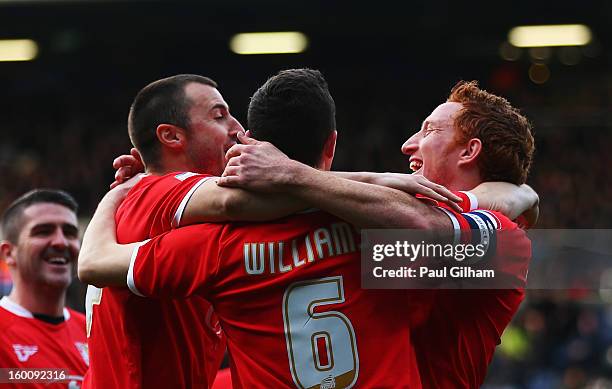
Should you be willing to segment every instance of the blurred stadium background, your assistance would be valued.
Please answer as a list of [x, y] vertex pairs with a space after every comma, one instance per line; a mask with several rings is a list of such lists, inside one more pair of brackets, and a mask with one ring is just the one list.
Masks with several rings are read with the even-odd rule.
[[[149, 1], [54, 1], [0, 0], [0, 39], [31, 39], [38, 48], [32, 61], [0, 62], [0, 210], [24, 192], [36, 187], [57, 187], [71, 192], [80, 203], [83, 227], [113, 178], [112, 158], [130, 149], [125, 122], [129, 106], [138, 90], [152, 80], [179, 73], [197, 73], [214, 78], [237, 119], [246, 124], [246, 110], [251, 93], [277, 70], [294, 67], [311, 67], [323, 70], [336, 101], [339, 138], [335, 170], [408, 171], [407, 159], [400, 152], [400, 146], [459, 79], [477, 79], [485, 89], [504, 96], [523, 110], [534, 125], [538, 150], [529, 182], [541, 196], [540, 228], [610, 228], [612, 224], [612, 75], [612, 3], [607, 1], [557, 2], [456, 2], [451, 0], [403, 2], [384, 0], [369, 2], [318, 0], [292, 2], [231, 0], [219, 2]], [[489, 373], [485, 388], [612, 388], [612, 308], [596, 290], [540, 291], [532, 291], [505, 335]], [[581, 23], [590, 29], [591, 39], [579, 46], [519, 48], [508, 42], [510, 29], [522, 25], [576, 24]], [[237, 32], [299, 31], [309, 40], [305, 51], [296, 54], [238, 55], [228, 45]], [[71, 289], [71, 304], [82, 310], [82, 286], [76, 285]], [[0, 283], [6, 287], [8, 280], [0, 273]]]

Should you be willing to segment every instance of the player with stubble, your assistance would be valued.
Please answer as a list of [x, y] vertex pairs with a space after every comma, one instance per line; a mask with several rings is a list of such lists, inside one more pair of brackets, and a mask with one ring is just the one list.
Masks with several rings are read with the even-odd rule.
[[[489, 236], [500, 236], [496, 253], [498, 258], [503, 258], [498, 269], [515, 278], [517, 287], [502, 287], [496, 290], [456, 290], [444, 289], [412, 293], [420, 300], [419, 315], [427, 314], [413, 322], [412, 334], [423, 385], [427, 388], [477, 388], [484, 382], [489, 364], [502, 334], [524, 298], [524, 289], [531, 252], [530, 244], [516, 224], [503, 214], [486, 210], [480, 205], [476, 211], [459, 214], [444, 208], [456, 231], [477, 230], [487, 225]], [[410, 157], [410, 166], [415, 175], [421, 175], [454, 191], [466, 190], [486, 181], [503, 181], [518, 185], [525, 184], [531, 165], [534, 151], [534, 139], [529, 121], [505, 99], [480, 89], [475, 82], [459, 82], [451, 91], [447, 101], [437, 107], [423, 122], [421, 128], [402, 145], [402, 152]], [[281, 191], [307, 201], [316, 202], [339, 216], [352, 214], [370, 197], [376, 197], [377, 189], [343, 180], [289, 159], [270, 144], [242, 137], [242, 143], [228, 152], [229, 160], [221, 184], [262, 191]], [[400, 226], [405, 222], [399, 217], [386, 226]], [[421, 228], [431, 228], [428, 219]]]
[[[236, 134], [244, 129], [231, 115], [227, 104], [210, 78], [194, 75], [177, 75], [151, 83], [140, 91], [133, 102], [128, 119], [129, 135], [136, 149], [128, 159], [138, 162], [149, 173], [130, 190], [126, 199], [117, 213], [117, 240], [126, 243], [147, 239], [175, 227], [200, 222], [230, 221], [234, 220], [257, 221], [277, 218], [307, 207], [302, 202], [283, 196], [263, 195], [234, 188], [224, 188], [217, 185], [212, 177], [220, 175], [225, 165], [225, 153], [236, 141]], [[116, 275], [112, 273], [101, 278], [89, 277], [87, 269], [80, 268], [81, 280], [92, 285], [88, 289], [86, 304], [91, 365], [84, 386], [94, 388], [134, 388], [162, 386], [177, 388], [186, 387], [206, 387], [212, 384], [225, 349], [223, 333], [209, 304], [198, 295], [183, 301], [143, 299], [130, 293], [127, 288], [112, 287], [101, 289], [93, 286], [108, 286], [107, 278]], [[430, 189], [428, 181], [409, 179], [413, 193], [426, 193], [452, 203], [446, 196], [453, 195], [444, 188]], [[130, 188], [123, 187], [124, 194]]]
[[[85, 317], [80, 313], [66, 307], [66, 292], [74, 277], [80, 245], [77, 221], [77, 203], [67, 192], [51, 189], [36, 189], [25, 194], [13, 202], [5, 211], [2, 218], [2, 231], [4, 240], [0, 241], [0, 260], [5, 261], [10, 271], [14, 286], [9, 295], [0, 299], [0, 366], [4, 368], [25, 369], [38, 369], [38, 376], [49, 378], [38, 382], [21, 381], [13, 383], [5, 381], [2, 387], [55, 388], [78, 389], [89, 364], [85, 330]], [[13, 369], [11, 378], [5, 370], [3, 380], [18, 377]], [[62, 369], [53, 372], [49, 369]]]
[[[235, 245], [240, 247], [239, 253], [237, 252], [229, 255], [229, 259], [224, 257], [224, 259], [221, 264], [215, 262], [218, 256], [213, 254], [215, 250], [214, 245], [210, 242], [216, 242], [215, 234], [213, 233], [213, 237], [205, 241], [208, 243], [199, 243], [204, 245], [209, 244], [209, 247], [200, 246], [197, 248], [202, 249], [193, 251], [194, 254], [199, 251], [206, 252], [207, 255], [202, 255], [202, 261], [203, 263], [202, 268], [196, 269], [184, 269], [184, 271], [179, 271], [179, 274], [189, 274], [196, 277], [196, 279], [183, 280], [179, 281], [171, 279], [177, 275], [169, 271], [169, 268], [164, 270], [156, 271], [154, 275], [160, 278], [157, 280], [148, 279], [151, 283], [144, 282], [139, 289], [138, 285], [138, 281], [136, 281], [140, 275], [140, 270], [135, 270], [130, 272], [131, 275], [130, 282], [132, 290], [136, 293], [154, 294], [159, 293], [177, 293], [180, 295], [187, 295], [204, 291], [210, 292], [210, 288], [219, 290], [215, 286], [215, 282], [209, 278], [211, 276], [207, 272], [211, 270], [211, 268], [206, 269], [208, 263], [215, 271], [219, 271], [219, 266], [221, 266], [221, 272], [225, 274], [225, 265], [227, 260], [229, 269], [233, 265], [237, 267], [244, 267], [245, 261], [242, 261], [242, 245]], [[258, 341], [253, 339], [248, 340], [248, 331], [240, 332], [245, 329], [243, 327], [242, 330], [235, 320], [235, 313], [232, 313], [235, 305], [241, 306], [239, 301], [243, 301], [246, 299], [246, 295], [237, 301], [232, 300], [232, 304], [220, 304], [225, 306], [224, 312], [221, 316], [224, 323], [231, 322], [232, 324], [226, 324], [226, 327], [230, 328], [232, 332], [235, 331], [236, 339], [241, 339], [243, 345], [234, 345], [234, 350], [233, 355], [235, 362], [235, 369], [238, 381], [242, 385], [250, 386], [259, 381], [260, 377], [256, 377], [262, 372], [257, 369], [245, 363], [245, 359], [249, 359], [245, 355], [244, 348], [243, 350], [244, 344], [249, 344], [252, 346]], [[415, 371], [411, 371], [411, 374], [406, 374], [408, 367], [406, 367], [403, 371], [392, 368], [393, 364], [391, 362], [385, 367], [389, 369], [384, 371], [381, 376], [381, 371], [375, 372], [371, 370], [375, 364], [372, 361], [363, 365], [363, 376], [359, 377], [355, 369], [347, 371], [337, 376], [331, 376], [331, 380], [342, 379], [342, 386], [350, 385], [359, 379], [361, 383], [365, 384], [367, 382], [378, 382], [378, 385], [389, 386], [391, 382], [397, 383], [397, 380], [407, 380], [414, 379], [416, 376]], [[413, 203], [408, 205], [405, 209], [396, 209], [395, 214], [400, 215], [405, 226], [409, 226], [416, 227], [426, 225], [428, 222], [431, 227], [432, 225], [441, 226], [448, 224], [448, 228], [452, 228], [449, 217], [438, 211], [432, 212], [428, 207], [424, 207], [420, 202], [414, 201]], [[96, 247], [90, 249], [93, 251], [89, 251], [84, 257], [88, 263], [88, 271], [96, 273], [105, 273], [108, 264], [104, 262], [112, 257], [111, 264], [118, 266], [118, 268], [125, 266], [121, 271], [121, 276], [113, 280], [108, 277], [107, 282], [112, 282], [125, 283], [120, 277], [125, 275], [128, 271], [128, 265], [124, 262], [119, 263], [118, 261], [126, 260], [129, 265], [129, 254], [124, 257], [114, 254], [111, 256], [105, 255], [105, 250], [96, 252]], [[187, 263], [183, 260], [176, 259], [176, 255], [173, 257], [171, 248], [166, 252], [166, 245], [159, 243], [159, 239], [155, 239], [152, 243], [148, 243], [141, 247], [138, 253], [138, 257], [136, 259], [136, 263], [141, 263], [138, 258], [145, 257], [142, 263], [148, 263], [152, 266], [156, 266], [158, 263], [155, 258], [157, 257], [164, 258], [174, 258], [168, 260], [176, 266], [191, 266], [195, 264], [192, 260]], [[279, 95], [275, 95], [275, 87], [275, 82], [278, 82], [282, 85], [282, 81], [284, 77], [290, 78], [296, 74], [300, 74], [300, 71], [288, 71], [287, 73], [283, 72], [270, 80], [256, 94], [252, 100], [251, 108], [255, 107], [253, 101], [256, 101], [255, 96], [265, 96], [268, 91], [271, 95], [270, 100], [276, 103], [278, 103], [292, 97], [291, 93], [296, 91], [284, 91], [288, 93], [286, 96], [282, 94], [283, 90], [281, 86], [276, 92]], [[335, 136], [336, 138], [335, 130], [325, 137], [318, 137], [319, 140], [323, 141], [323, 151], [320, 155], [321, 159], [317, 164], [312, 162], [317, 160], [314, 157], [309, 163], [324, 169], [329, 169], [333, 156], [333, 152], [335, 145]], [[289, 122], [284, 122], [278, 119], [284, 116], [279, 115], [277, 116], [271, 116], [270, 121], [264, 121], [267, 125], [261, 128], [262, 133], [263, 135], [264, 127], [267, 131], [271, 128], [276, 130], [276, 134], [278, 134], [286, 128], [293, 125], [299, 128], [299, 125]], [[325, 267], [326, 261], [316, 261], [313, 256], [312, 259], [306, 247], [306, 256], [308, 264], [302, 268], [304, 269], [314, 269], [316, 275], [316, 268], [326, 274]], [[372, 213], [379, 217], [381, 215], [375, 211], [381, 209], [379, 205], [378, 208], [372, 209], [370, 215], [363, 216], [363, 215], [356, 219], [350, 221], [359, 226], [375, 223], [381, 224], [380, 220], [378, 221], [373, 221]], [[299, 274], [307, 275], [307, 271], [302, 269], [302, 273], [296, 270], [307, 262], [298, 260], [294, 263], [295, 267], [290, 266], [283, 269], [281, 267], [281, 263], [279, 262], [276, 272], [280, 272], [282, 273], [287, 272], [294, 275]], [[279, 384], [283, 382], [287, 383], [289, 371], [282, 372], [277, 370], [272, 366], [268, 366], [267, 369], [272, 369], [275, 374], [272, 374], [269, 378], [274, 380], [270, 382], [278, 382]], [[302, 378], [307, 378], [309, 382], [313, 379], [318, 379], [315, 377], [311, 377], [308, 372], [300, 371], [297, 367], [291, 370], [291, 377], [294, 383], [298, 384], [298, 381]], [[315, 115], [311, 114], [314, 112], [326, 112], [324, 108], [318, 106], [317, 109], [312, 111], [302, 112], [301, 115], [285, 115], [294, 119], [298, 117], [303, 120], [308, 118], [312, 119]], [[355, 330], [361, 333], [363, 330], [363, 326], [367, 326], [368, 318], [359, 318], [360, 312], [354, 313], [352, 314], [357, 315], [358, 319], [354, 324], [361, 330]], [[347, 289], [351, 290], [359, 295], [359, 292], [355, 292], [355, 284], [354, 286], [355, 279], [351, 276], [347, 275], [346, 280]], [[372, 356], [373, 350], [369, 347], [365, 345], [364, 358], [367, 362]], [[247, 347], [249, 351], [248, 355], [256, 355], [263, 345], [257, 345], [260, 347]], [[261, 318], [262, 321], [271, 320], [270, 315], [266, 315], [265, 313], [273, 312], [275, 308], [271, 308], [266, 306], [269, 310], [268, 311], [264, 310], [264, 314]], [[104, 232], [102, 230], [98, 230], [95, 223], [93, 224], [89, 233], [97, 235]], [[273, 262], [271, 259], [268, 271], [265, 271], [266, 275], [271, 275], [275, 273], [273, 266]], [[228, 296], [241, 297], [240, 291], [233, 291], [232, 293], [228, 292]], [[327, 353], [327, 360], [323, 355], [322, 358], [324, 359], [317, 361], [324, 364], [329, 362], [330, 355]], [[251, 109], [249, 112], [249, 123], [256, 134], [259, 127], [257, 129], [253, 128], [251, 121]], [[340, 252], [336, 252], [336, 255], [340, 255], [340, 262], [342, 262], [342, 254], [347, 254], [347, 252], [341, 252], [345, 249], [340, 249]], [[195, 235], [190, 235], [185, 232], [190, 237], [186, 241], [196, 242]], [[258, 240], [253, 237], [258, 235], [255, 228], [255, 232], [253, 235], [253, 230], [250, 231], [250, 237], [256, 241]], [[224, 285], [230, 285], [234, 284], [232, 276], [229, 281], [225, 280]], [[283, 108], [282, 102], [277, 110], [272, 109], [272, 112], [282, 112]], [[119, 246], [111, 246], [105, 247], [111, 252]], [[107, 205], [113, 202], [110, 200], [103, 208], [109, 207], [105, 210], [107, 211], [113, 207]], [[290, 347], [285, 345], [285, 347], [279, 347], [279, 351], [281, 349], [286, 351], [291, 349]], [[362, 185], [361, 190], [368, 189], [369, 185], [365, 184], [357, 184]], [[381, 303], [377, 307], [383, 311], [384, 311], [385, 304]], [[356, 259], [354, 261], [353, 266], [348, 266], [352, 268], [358, 267]], [[410, 353], [409, 348], [404, 348], [403, 352]], [[291, 152], [296, 150], [285, 149], [291, 156]], [[308, 124], [313, 124], [312, 129], [318, 126], [309, 121]], [[102, 208], [97, 214], [102, 215], [104, 213]], [[320, 258], [323, 250], [317, 250]], [[265, 105], [266, 96], [260, 103]], [[330, 249], [329, 253], [333, 256], [334, 249]], [[409, 334], [402, 333], [406, 338], [404, 339], [408, 339]], [[365, 337], [361, 336], [362, 342], [368, 342], [362, 339], [368, 339]], [[412, 384], [407, 383], [407, 385], [415, 385], [416, 381], [412, 381]], [[368, 217], [372, 220], [369, 222], [364, 222]], [[111, 241], [113, 237], [110, 235], [107, 243]], [[256, 250], [252, 254], [255, 258], [257, 250]], [[158, 265], [163, 269], [164, 264], [163, 263]], [[197, 279], [197, 276], [202, 276], [204, 279]], [[340, 276], [340, 283], [342, 283], [343, 276]], [[372, 198], [365, 199], [371, 203]], [[289, 361], [289, 367], [291, 367], [293, 362]], [[274, 141], [273, 136], [267, 139]], [[405, 358], [410, 358], [411, 357], [405, 354]], [[236, 235], [240, 236], [240, 231], [238, 231]], [[300, 335], [296, 333], [296, 337], [300, 338]], [[347, 366], [337, 368], [341, 370]], [[390, 321], [385, 321], [390, 323], [395, 322], [392, 320]], [[406, 326], [403, 326], [403, 330], [406, 331]], [[236, 355], [242, 355], [238, 358], [238, 362]], [[181, 239], [177, 237], [177, 241], [181, 241]], [[174, 288], [179, 287], [178, 292]], [[221, 286], [221, 292], [223, 295], [223, 289]], [[165, 255], [161, 254], [160, 251], [163, 251]], [[245, 250], [244, 255], [246, 256], [247, 252]], [[403, 366], [410, 366], [408, 363]], [[352, 378], [346, 381], [347, 377]], [[338, 251], [338, 247], [336, 247], [335, 251]], [[230, 253], [232, 253], [231, 249], [228, 249]], [[158, 255], [154, 255], [156, 250]], [[323, 338], [323, 343], [327, 342]], [[352, 358], [354, 362], [357, 358]], [[302, 376], [303, 372], [307, 376]], [[187, 288], [187, 290], [183, 289], [180, 287]], [[258, 361], [263, 359], [256, 358]], [[301, 71], [307, 73], [308, 75], [308, 71]], [[171, 233], [168, 237], [173, 236]], [[407, 360], [405, 359], [402, 361], [407, 362]], [[271, 108], [268, 104], [267, 108]], [[263, 112], [267, 112], [264, 108]], [[107, 220], [113, 221], [111, 218]], [[175, 238], [167, 238], [170, 240]], [[296, 258], [294, 254], [294, 262]], [[204, 260], [204, 258], [208, 258], [208, 260]], [[328, 376], [324, 375], [324, 379]], [[283, 130], [278, 129], [283, 127]], [[235, 261], [236, 258], [241, 258]], [[249, 273], [248, 268], [246, 273]], [[240, 280], [235, 282], [240, 283]], [[288, 324], [285, 321], [285, 326]], [[348, 376], [343, 375], [348, 373]], [[291, 233], [286, 231], [284, 233]], [[178, 261], [175, 263], [171, 261]], [[315, 266], [316, 263], [320, 265]], [[237, 276], [239, 280], [241, 277]], [[100, 220], [99, 216], [97, 220]], [[285, 230], [287, 227], [285, 224]], [[178, 237], [178, 231], [176, 233]], [[239, 340], [237, 343], [241, 343]], [[357, 351], [354, 348], [353, 351]], [[386, 384], [383, 382], [389, 382]], [[231, 232], [229, 235], [232, 236]], [[234, 327], [237, 325], [238, 328]], [[340, 350], [339, 352], [344, 352]]]

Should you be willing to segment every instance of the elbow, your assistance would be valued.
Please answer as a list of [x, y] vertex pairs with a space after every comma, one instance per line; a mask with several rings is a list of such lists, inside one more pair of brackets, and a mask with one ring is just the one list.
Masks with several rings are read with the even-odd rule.
[[99, 283], [99, 275], [97, 270], [96, 265], [93, 261], [85, 259], [86, 256], [80, 255], [77, 267], [77, 275], [80, 281], [85, 284], [89, 285], [93, 285], [97, 287], [103, 287], [106, 286]]
[[83, 263], [79, 261], [77, 269], [77, 275], [80, 281], [85, 284], [93, 284], [95, 278], [93, 270], [92, 270], [90, 265]]
[[245, 202], [243, 196], [241, 196], [238, 190], [231, 190], [224, 194], [220, 202], [221, 214], [231, 221], [235, 221], [239, 219], [243, 214], [244, 216]]

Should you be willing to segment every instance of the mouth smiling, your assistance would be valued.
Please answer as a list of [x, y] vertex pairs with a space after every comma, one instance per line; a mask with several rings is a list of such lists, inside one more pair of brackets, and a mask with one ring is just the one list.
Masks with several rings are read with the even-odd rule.
[[414, 157], [411, 157], [409, 161], [409, 168], [415, 173], [423, 167], [423, 161], [418, 158]]
[[67, 265], [70, 261], [65, 257], [51, 257], [49, 258], [45, 258], [44, 261], [53, 265]]

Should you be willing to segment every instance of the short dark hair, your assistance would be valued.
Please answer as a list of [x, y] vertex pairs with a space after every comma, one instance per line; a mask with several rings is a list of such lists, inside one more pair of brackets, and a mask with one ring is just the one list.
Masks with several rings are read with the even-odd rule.
[[265, 84], [259, 88], [251, 98], [248, 111], [248, 125], [252, 135], [259, 140], [271, 142], [291, 158], [307, 164], [314, 167], [320, 160], [324, 144], [330, 133], [336, 129], [335, 112], [335, 103], [329, 91], [327, 83], [320, 71], [309, 69], [290, 69], [281, 71], [267, 80]]
[[51, 203], [64, 206], [76, 214], [78, 211], [78, 204], [72, 196], [65, 191], [54, 189], [47, 189], [43, 188], [30, 191], [26, 193], [14, 201], [4, 212], [2, 216], [2, 230], [4, 239], [16, 244], [22, 227], [22, 217], [25, 209], [33, 205], [43, 203]]
[[191, 74], [180, 74], [152, 82], [138, 92], [131, 106], [128, 118], [128, 132], [133, 145], [138, 149], [146, 165], [158, 167], [161, 147], [156, 135], [156, 130], [159, 124], [171, 124], [188, 130], [190, 126], [189, 113], [191, 102], [185, 95], [185, 87], [191, 83], [198, 83], [217, 88], [217, 83], [208, 77]]
[[530, 169], [535, 149], [535, 145], [531, 124], [521, 112], [510, 104], [507, 100], [479, 88], [476, 81], [460, 81], [452, 89], [447, 101], [461, 103], [463, 107], [454, 119], [454, 125], [458, 129], [456, 138], [458, 142], [465, 143], [474, 137], [482, 141], [482, 151], [477, 161], [483, 181], [505, 181], [519, 185], [525, 183]]

